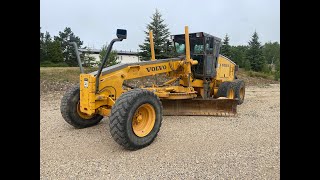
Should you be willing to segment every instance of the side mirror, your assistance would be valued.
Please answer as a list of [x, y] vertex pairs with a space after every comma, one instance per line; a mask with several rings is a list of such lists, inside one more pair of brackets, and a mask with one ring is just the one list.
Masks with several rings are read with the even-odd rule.
[[122, 39], [126, 39], [127, 37], [127, 31], [124, 29], [117, 29], [117, 37]]
[[67, 41], [70, 42], [75, 42], [76, 40], [77, 39], [73, 36], [69, 36], [68, 38], [67, 36]]

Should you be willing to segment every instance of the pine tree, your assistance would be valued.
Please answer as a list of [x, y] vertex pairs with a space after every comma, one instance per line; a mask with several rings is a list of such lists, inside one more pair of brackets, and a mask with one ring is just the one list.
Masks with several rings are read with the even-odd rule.
[[55, 40], [53, 41], [49, 32], [43, 33], [41, 31], [41, 26], [40, 28], [40, 62], [43, 63], [58, 63], [63, 62], [63, 56], [60, 44], [60, 42]]
[[72, 32], [70, 27], [66, 27], [63, 32], [59, 31], [59, 36], [55, 36], [54, 39], [58, 41], [60, 41], [63, 54], [64, 58], [64, 61], [70, 66], [78, 66], [78, 63], [76, 57], [75, 51], [73, 46], [69, 45], [69, 40], [71, 40], [77, 44], [79, 49], [83, 45], [83, 41], [81, 41], [79, 37], [74, 35], [74, 33]]
[[266, 65], [264, 56], [263, 55], [262, 47], [259, 41], [258, 42], [259, 38], [257, 32], [254, 32], [254, 33], [250, 42], [249, 43], [249, 48], [246, 54], [246, 57], [247, 59], [250, 63], [250, 68], [255, 71], [262, 71]]
[[245, 56], [246, 54], [246, 52], [248, 48], [247, 46], [239, 45], [237, 46], [231, 46], [231, 56], [230, 54], [231, 58], [230, 59], [238, 65], [239, 65], [240, 68], [243, 68], [250, 69], [250, 63], [246, 62]]
[[[115, 50], [111, 50], [110, 55], [109, 53], [108, 62], [103, 66], [107, 67], [118, 64], [122, 61], [121, 60], [119, 61], [118, 62], [117, 52]], [[98, 64], [99, 65], [99, 67], [102, 62], [106, 54], [107, 50], [107, 45], [103, 45], [103, 47], [102, 47], [99, 55], [101, 63], [100, 61]]]
[[231, 46], [229, 44], [229, 40], [230, 40], [227, 34], [226, 35], [223, 41], [221, 49], [221, 53], [219, 53], [229, 58], [231, 58]]
[[141, 60], [150, 60], [151, 58], [150, 44], [149, 35], [149, 30], [153, 30], [153, 38], [155, 54], [156, 59], [160, 59], [172, 57], [173, 55], [173, 49], [172, 45], [168, 42], [170, 34], [168, 27], [168, 25], [164, 23], [164, 19], [162, 19], [162, 16], [158, 10], [156, 8], [156, 12], [152, 15], [151, 20], [151, 21], [147, 26], [147, 31], [143, 31], [146, 35], [145, 42], [141, 45], [139, 45], [141, 52], [139, 52], [139, 56], [142, 56]]
[[52, 48], [50, 47], [49, 47], [52, 42], [52, 40], [49, 32], [46, 31], [46, 33], [41, 33], [41, 27], [40, 30], [40, 62], [45, 62], [43, 61], [51, 62], [51, 58], [49, 53], [48, 55], [49, 48]]
[[61, 48], [60, 42], [55, 40], [53, 41], [51, 41], [47, 43], [47, 57], [46, 61], [49, 61], [53, 63], [59, 63], [63, 62], [63, 54]]
[[87, 49], [89, 50], [85, 52], [80, 54], [80, 58], [82, 61], [80, 62], [83, 62], [83, 67], [93, 67], [91, 66], [95, 65], [96, 58], [92, 56], [89, 55], [92, 53], [87, 47], [82, 49]]

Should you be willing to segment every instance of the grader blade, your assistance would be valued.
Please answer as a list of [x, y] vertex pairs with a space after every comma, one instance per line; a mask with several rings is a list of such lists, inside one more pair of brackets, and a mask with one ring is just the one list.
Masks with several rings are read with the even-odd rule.
[[184, 116], [182, 115], [191, 116], [235, 116], [237, 113], [237, 100], [231, 99], [200, 99], [196, 98], [196, 99], [171, 100], [168, 100], [162, 99], [163, 111], [163, 115], [168, 116]]

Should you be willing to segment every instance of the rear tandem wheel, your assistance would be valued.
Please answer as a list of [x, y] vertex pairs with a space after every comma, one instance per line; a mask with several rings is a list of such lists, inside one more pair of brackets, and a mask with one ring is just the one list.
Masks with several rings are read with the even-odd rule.
[[244, 102], [245, 94], [245, 84], [243, 80], [235, 79], [237, 80], [235, 80], [232, 82], [235, 90], [235, 98], [239, 99], [238, 100], [238, 105], [242, 104]]
[[229, 99], [234, 99], [235, 97], [235, 90], [232, 82], [230, 82], [226, 81], [226, 82], [221, 83], [218, 88], [217, 97], [225, 97]]

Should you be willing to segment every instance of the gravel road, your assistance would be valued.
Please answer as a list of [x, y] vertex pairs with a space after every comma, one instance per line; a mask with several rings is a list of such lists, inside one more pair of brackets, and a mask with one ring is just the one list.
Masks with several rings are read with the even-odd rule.
[[59, 107], [60, 103], [61, 93], [53, 93], [40, 96], [40, 174], [41, 179], [280, 179], [280, 84], [263, 87], [247, 87], [245, 101], [242, 105], [238, 106], [238, 117], [231, 117], [183, 116], [175, 117], [165, 116], [158, 136], [150, 146], [137, 151], [127, 151], [114, 142], [109, 131], [108, 118], [104, 118], [97, 126], [84, 129], [75, 129], [66, 123], [61, 116]]

